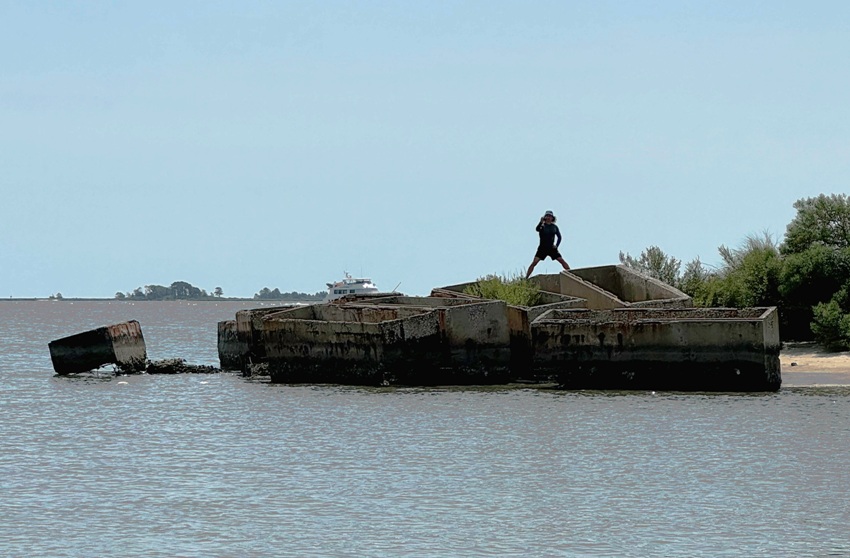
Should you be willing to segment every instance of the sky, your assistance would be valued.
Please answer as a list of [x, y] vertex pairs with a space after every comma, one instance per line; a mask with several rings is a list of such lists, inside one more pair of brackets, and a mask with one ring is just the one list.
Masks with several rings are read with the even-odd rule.
[[[533, 258], [538, 240], [534, 227], [545, 210], [553, 210], [564, 238], [560, 251], [573, 268], [617, 264], [621, 251], [636, 256], [651, 245], [682, 261], [719, 265], [718, 246], [740, 247], [748, 236], [769, 233], [781, 242], [799, 199], [846, 191], [850, 159], [850, 2], [761, 0], [551, 1], [197, 1], [61, 2], [0, 0], [0, 297], [110, 297], [140, 287], [186, 281], [210, 292], [221, 286], [224, 296], [249, 297], [263, 288], [313, 293], [347, 273], [372, 278], [380, 288], [416, 295], [490, 274], [521, 275]], [[546, 259], [534, 271], [555, 274], [561, 265]]]

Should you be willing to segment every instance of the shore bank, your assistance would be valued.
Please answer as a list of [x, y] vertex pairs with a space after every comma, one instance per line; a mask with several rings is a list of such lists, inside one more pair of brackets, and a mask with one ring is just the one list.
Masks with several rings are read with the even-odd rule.
[[780, 354], [781, 372], [783, 386], [801, 386], [850, 385], [850, 352], [827, 352], [814, 343], [785, 343]]

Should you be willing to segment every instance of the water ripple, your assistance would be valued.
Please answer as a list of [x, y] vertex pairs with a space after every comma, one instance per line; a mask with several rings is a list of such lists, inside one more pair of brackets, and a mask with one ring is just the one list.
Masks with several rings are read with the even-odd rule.
[[[372, 389], [274, 386], [246, 381], [235, 375], [55, 378], [43, 341], [68, 325], [55, 323], [57, 309], [45, 303], [46, 311], [0, 315], [2, 347], [12, 347], [0, 357], [0, 516], [0, 555], [7, 556], [597, 556], [840, 556], [850, 554], [845, 531], [850, 515], [850, 394], [842, 390], [787, 390], [769, 395], [559, 392], [529, 389]], [[152, 331], [168, 331], [175, 354], [195, 362], [215, 359], [214, 330], [189, 308], [144, 309]], [[122, 307], [95, 308], [99, 326], [124, 316]]]

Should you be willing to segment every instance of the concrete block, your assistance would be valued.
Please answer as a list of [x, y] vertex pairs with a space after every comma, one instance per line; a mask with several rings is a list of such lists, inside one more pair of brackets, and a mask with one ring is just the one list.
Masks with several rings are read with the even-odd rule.
[[360, 385], [381, 385], [389, 383], [411, 383], [425, 371], [437, 368], [441, 337], [439, 317], [433, 310], [412, 308], [374, 308], [367, 305], [325, 304], [310, 306], [311, 311], [287, 312], [267, 316], [262, 327], [262, 337], [272, 383], [334, 383]]
[[780, 385], [778, 318], [776, 308], [740, 309], [628, 309], [604, 311], [582, 310], [552, 310], [531, 323], [534, 367], [536, 374], [555, 375], [563, 387], [574, 389], [629, 389], [727, 391], [775, 391]]
[[454, 377], [451, 383], [499, 383], [509, 381], [511, 355], [510, 344], [510, 330], [506, 304], [502, 301], [486, 300], [475, 297], [438, 297], [399, 297], [377, 301], [373, 304], [388, 308], [405, 307], [435, 310], [438, 314], [442, 338], [440, 367], [445, 375]]
[[278, 306], [241, 310], [236, 312], [235, 320], [236, 324], [236, 342], [232, 345], [234, 349], [240, 351], [238, 368], [246, 376], [251, 375], [251, 366], [266, 363], [265, 350], [262, 340], [263, 317], [281, 312], [304, 310], [308, 313], [310, 306], [304, 305], [295, 306]]
[[221, 370], [241, 370], [244, 355], [248, 354], [248, 345], [238, 337], [236, 327], [236, 320], [218, 321], [217, 328], [217, 346]]
[[650, 307], [677, 307], [684, 308], [693, 306], [691, 297], [676, 288], [666, 284], [659, 280], [639, 272], [623, 264], [574, 269], [570, 273], [612, 294], [629, 306]]
[[136, 320], [106, 326], [55, 340], [48, 343], [54, 370], [61, 375], [91, 371], [107, 364], [115, 364], [122, 372], [142, 372], [146, 367], [146, 348], [140, 325]]

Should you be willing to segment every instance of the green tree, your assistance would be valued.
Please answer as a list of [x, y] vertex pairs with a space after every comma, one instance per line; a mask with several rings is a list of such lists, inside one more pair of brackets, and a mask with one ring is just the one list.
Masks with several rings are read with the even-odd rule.
[[213, 291], [214, 296], [219, 298], [223, 296], [223, 291], [222, 287], [218, 286], [220, 287], [215, 287], [214, 292]]
[[765, 232], [760, 235], [749, 235], [739, 248], [730, 248], [722, 244], [718, 250], [723, 262], [721, 268], [700, 287], [694, 299], [696, 305], [706, 307], [729, 307], [778, 306], [781, 301], [779, 287], [783, 264], [777, 243], [769, 233]]
[[170, 289], [170, 295], [174, 300], [197, 299], [203, 297], [203, 292], [198, 288], [185, 281], [176, 281], [171, 284]]
[[799, 199], [793, 206], [797, 211], [797, 215], [787, 227], [784, 243], [782, 247], [783, 254], [790, 254], [802, 252], [817, 244], [834, 248], [850, 248], [850, 198], [844, 194], [836, 194], [828, 195], [822, 194], [814, 198]]
[[704, 266], [698, 257], [686, 264], [684, 271], [680, 273], [681, 261], [667, 254], [657, 246], [651, 246], [646, 249], [636, 258], [627, 253], [620, 252], [619, 257], [621, 264], [637, 271], [655, 278], [669, 285], [676, 287], [686, 294], [696, 299], [714, 274]]
[[146, 285], [144, 288], [144, 298], [150, 300], [164, 300], [168, 298], [171, 293], [170, 288], [159, 285]]
[[837, 249], [817, 243], [800, 252], [787, 254], [784, 259], [785, 263], [781, 279], [780, 290], [787, 305], [791, 306], [810, 307], [816, 304], [827, 301], [840, 289], [850, 272], [850, 248]]
[[850, 346], [850, 315], [835, 299], [825, 303], [820, 303], [813, 307], [813, 319], [811, 327], [815, 340], [829, 350], [847, 350]]
[[685, 269], [678, 281], [677, 288], [693, 298], [697, 297], [705, 287], [706, 284], [714, 274], [706, 268], [698, 257], [686, 264]]
[[657, 246], [650, 246], [642, 252], [638, 258], [633, 257], [627, 253], [620, 252], [619, 257], [620, 262], [628, 267], [655, 278], [671, 286], [676, 286], [679, 280], [679, 272], [681, 265], [681, 261], [668, 255]]
[[793, 204], [798, 213], [788, 226], [781, 250], [785, 257], [785, 267], [779, 284], [785, 304], [782, 325], [790, 339], [814, 339], [825, 346], [833, 348], [847, 346], [850, 341], [850, 330], [841, 325], [848, 322], [842, 317], [850, 313], [850, 305], [843, 302], [842, 290], [850, 273], [850, 198], [845, 194], [820, 195], [816, 197], [801, 199]]
[[257, 293], [252, 297], [255, 299], [269, 299], [271, 296], [271, 291], [268, 287], [264, 287]]

